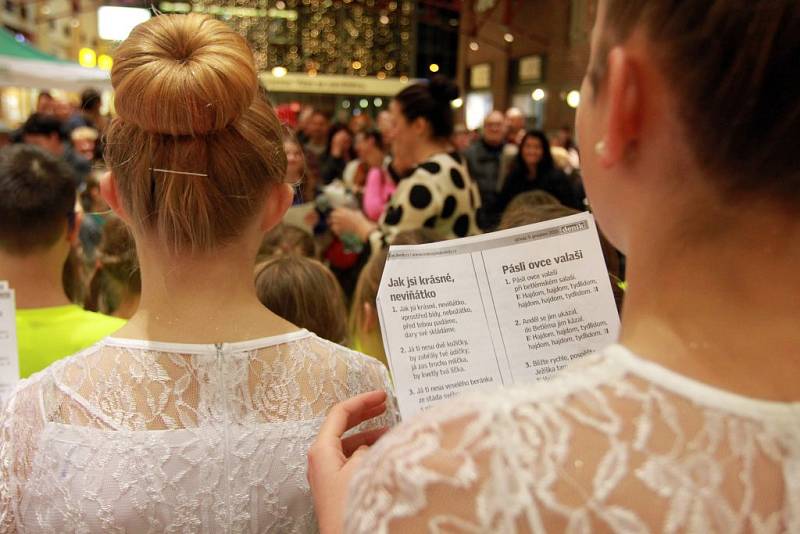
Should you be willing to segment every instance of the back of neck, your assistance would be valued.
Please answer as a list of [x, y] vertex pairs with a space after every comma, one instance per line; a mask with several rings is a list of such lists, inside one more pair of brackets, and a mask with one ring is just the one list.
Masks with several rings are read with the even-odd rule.
[[180, 257], [164, 258], [148, 254], [146, 247], [136, 247], [141, 250], [140, 259], [142, 291], [137, 311], [116, 335], [120, 337], [184, 343], [210, 343], [240, 341], [276, 335], [297, 330], [295, 326], [272, 313], [260, 303], [255, 294], [254, 277], [254, 258], [235, 249], [218, 251], [199, 257]]
[[800, 369], [800, 337], [796, 328], [800, 321], [800, 281], [796, 274], [796, 267], [800, 262], [800, 224], [776, 221], [766, 216], [760, 222], [755, 218], [726, 235], [702, 236], [703, 243], [690, 243], [673, 235], [668, 242], [651, 234], [649, 246], [643, 238], [641, 247], [628, 251], [628, 284], [622, 322], [621, 342], [637, 353], [685, 375], [730, 391], [758, 398], [785, 401], [800, 401], [796, 380]]

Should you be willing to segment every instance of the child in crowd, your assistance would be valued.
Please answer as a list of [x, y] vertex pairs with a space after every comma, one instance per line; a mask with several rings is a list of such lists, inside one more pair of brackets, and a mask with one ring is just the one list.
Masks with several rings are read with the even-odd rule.
[[551, 194], [545, 191], [536, 189], [538, 190], [525, 191], [512, 198], [505, 210], [504, 213], [512, 212], [522, 205], [532, 207], [542, 205], [561, 205], [558, 199]]
[[[580, 213], [580, 211], [564, 206], [559, 203], [535, 204], [537, 203], [527, 204], [524, 200], [536, 201], [535, 195], [550, 195], [540, 191], [533, 191], [523, 193], [514, 199], [518, 201], [510, 203], [503, 213], [498, 230], [504, 230], [564, 217]], [[610, 243], [600, 230], [599, 238], [618, 312], [621, 311], [624, 297], [624, 287], [622, 263], [619, 252]]]
[[82, 210], [78, 235], [84, 261], [89, 265], [93, 264], [95, 257], [95, 251], [101, 240], [103, 228], [110, 210], [107, 204], [102, 197], [100, 189], [100, 177], [107, 171], [93, 171], [87, 178], [85, 187], [80, 193], [80, 206]]
[[280, 223], [272, 230], [265, 235], [258, 253], [257, 260], [259, 262], [263, 261], [274, 255], [296, 254], [310, 258], [317, 258], [317, 253], [316, 244], [313, 237], [307, 232], [295, 226], [283, 223]]
[[[360, 273], [354, 294], [351, 308], [349, 329], [354, 349], [369, 355], [373, 356], [385, 364], [388, 363], [383, 347], [377, 310], [375, 304], [381, 279], [388, 253], [388, 249], [382, 249], [374, 254]], [[426, 228], [398, 233], [392, 245], [406, 245], [430, 243], [442, 241], [442, 236], [434, 230]]]
[[138, 307], [141, 291], [141, 277], [139, 271], [134, 239], [123, 221], [116, 217], [110, 217], [103, 228], [103, 233], [97, 256], [97, 264], [89, 286], [89, 294], [84, 306], [88, 310], [97, 311], [120, 318], [129, 319], [135, 312]]
[[331, 271], [319, 261], [296, 254], [287, 254], [272, 257], [256, 266], [255, 286], [258, 298], [268, 309], [297, 326], [311, 331], [323, 338], [336, 343], [346, 343], [347, 335], [347, 313], [344, 294], [340, 285]]
[[64, 357], [91, 345], [124, 325], [122, 320], [83, 310], [76, 302], [81, 302], [83, 290], [82, 270], [74, 249], [76, 186], [73, 175], [67, 164], [35, 146], [18, 144], [0, 149], [0, 280], [7, 280], [16, 293], [16, 322], [21, 377], [25, 378]]

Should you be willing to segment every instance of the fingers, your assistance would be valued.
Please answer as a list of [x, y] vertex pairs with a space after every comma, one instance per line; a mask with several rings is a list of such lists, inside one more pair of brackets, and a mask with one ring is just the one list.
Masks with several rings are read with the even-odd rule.
[[384, 427], [363, 432], [349, 437], [342, 440], [342, 446], [345, 456], [350, 457], [358, 449], [363, 448], [365, 449], [373, 444], [384, 434], [388, 431], [388, 427]]
[[373, 418], [378, 416], [384, 413], [386, 409], [386, 403], [384, 402], [380, 404], [372, 407], [368, 409], [363, 413], [362, 417], [362, 421], [366, 421]]
[[367, 419], [371, 409], [376, 409], [385, 403], [387, 396], [385, 391], [378, 390], [362, 394], [337, 404], [330, 410], [320, 429], [317, 440], [334, 440], [339, 441], [344, 433]]
[[[385, 391], [371, 391], [357, 396], [337, 404], [331, 409], [321, 427], [318, 435], [308, 452], [308, 460], [309, 466], [308, 475], [310, 480], [312, 476], [324, 473], [330, 473], [338, 471], [347, 459], [344, 452], [342, 436], [347, 430], [356, 426], [365, 420], [380, 414], [385, 410], [385, 403], [387, 396]], [[380, 436], [366, 435], [361, 444], [372, 443], [368, 440], [374, 437], [373, 442]], [[350, 452], [359, 445], [349, 448]]]

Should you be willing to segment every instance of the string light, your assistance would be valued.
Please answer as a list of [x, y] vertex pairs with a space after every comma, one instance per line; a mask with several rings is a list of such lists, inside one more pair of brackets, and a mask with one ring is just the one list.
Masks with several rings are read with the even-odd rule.
[[470, 50], [474, 51], [478, 51], [480, 48], [480, 46], [478, 42], [473, 40], [473, 41], [470, 42], [469, 45]]
[[[250, 42], [259, 70], [270, 70], [276, 66], [285, 67], [287, 71], [324, 74], [352, 74], [354, 70], [361, 76], [374, 76], [383, 79], [393, 76], [408, 76], [412, 74], [413, 54], [412, 39], [417, 8], [414, 0], [391, 0], [387, 2], [319, 0], [224, 0], [220, 6], [219, 0], [188, 0], [184, 3], [194, 11], [226, 18], [226, 22]], [[181, 2], [163, 2], [158, 5], [164, 12], [175, 12], [164, 8]], [[355, 69], [354, 63], [362, 65]]]
[[514, 40], [514, 35], [508, 32], [504, 34], [504, 40], [508, 43], [512, 43]]

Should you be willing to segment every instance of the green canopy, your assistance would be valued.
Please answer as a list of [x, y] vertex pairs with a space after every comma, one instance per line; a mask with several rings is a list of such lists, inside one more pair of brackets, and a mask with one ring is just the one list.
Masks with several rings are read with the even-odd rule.
[[110, 89], [110, 78], [107, 72], [91, 68], [85, 68], [75, 63], [63, 60], [45, 53], [27, 44], [18, 42], [12, 34], [4, 29], [0, 28], [0, 86], [13, 87], [25, 87], [45, 89], [61, 89], [73, 91], [79, 91], [88, 87], [93, 87], [97, 89]]

